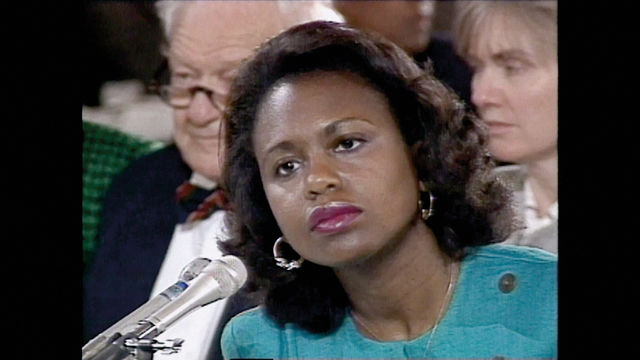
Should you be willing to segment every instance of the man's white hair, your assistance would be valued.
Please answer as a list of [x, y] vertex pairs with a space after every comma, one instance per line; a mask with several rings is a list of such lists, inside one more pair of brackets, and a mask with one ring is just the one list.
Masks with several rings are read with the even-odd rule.
[[[278, 11], [280, 11], [287, 27], [289, 27], [306, 22], [320, 20], [344, 22], [344, 19], [333, 7], [330, 0], [308, 0], [302, 1], [280, 0], [270, 0], [278, 4]], [[171, 34], [173, 26], [181, 9], [192, 0], [160, 0], [155, 3], [157, 14], [161, 22], [164, 35], [167, 42], [171, 38]], [[229, 2], [235, 0], [225, 0]]]

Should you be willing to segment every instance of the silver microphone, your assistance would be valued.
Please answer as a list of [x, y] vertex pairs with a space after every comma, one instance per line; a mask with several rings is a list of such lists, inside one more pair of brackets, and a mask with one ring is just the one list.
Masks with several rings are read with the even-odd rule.
[[182, 269], [177, 282], [167, 288], [161, 293], [154, 297], [120, 320], [84, 345], [82, 349], [82, 359], [88, 359], [109, 343], [109, 339], [117, 333], [124, 334], [132, 331], [137, 328], [140, 321], [145, 319], [153, 313], [172, 301], [182, 293], [190, 286], [190, 282], [200, 274], [212, 261], [206, 258], [197, 258], [193, 260]]
[[243, 286], [247, 278], [247, 271], [241, 260], [234, 256], [224, 256], [208, 264], [191, 283], [188, 288], [172, 301], [166, 304], [138, 324], [147, 329], [137, 337], [143, 339], [154, 338], [162, 333], [175, 322], [196, 309], [232, 295]]

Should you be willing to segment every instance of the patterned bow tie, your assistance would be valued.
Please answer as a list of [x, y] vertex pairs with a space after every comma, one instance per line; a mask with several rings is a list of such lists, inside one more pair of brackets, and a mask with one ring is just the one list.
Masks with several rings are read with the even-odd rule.
[[[186, 209], [189, 214], [186, 219], [186, 223], [204, 219], [205, 219], [217, 210], [230, 210], [231, 208], [230, 204], [223, 190], [219, 188], [211, 192], [203, 189], [187, 181], [186, 181], [176, 189], [176, 201]], [[195, 203], [197, 205], [194, 210]]]

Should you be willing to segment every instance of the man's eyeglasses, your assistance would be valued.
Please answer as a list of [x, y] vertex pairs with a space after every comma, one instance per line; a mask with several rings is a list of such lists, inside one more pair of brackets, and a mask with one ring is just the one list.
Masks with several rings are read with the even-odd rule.
[[155, 73], [151, 82], [148, 88], [152, 92], [158, 94], [163, 101], [172, 107], [180, 109], [188, 107], [191, 103], [198, 92], [202, 92], [208, 97], [212, 104], [217, 110], [222, 111], [225, 107], [225, 103], [227, 94], [217, 93], [213, 90], [203, 86], [181, 87], [168, 84], [170, 77], [168, 62], [165, 58], [158, 69]]
[[158, 86], [156, 91], [163, 101], [174, 108], [185, 108], [189, 106], [198, 92], [203, 92], [208, 97], [212, 104], [217, 110], [224, 111], [227, 94], [216, 93], [212, 90], [202, 86], [195, 86], [186, 88], [169, 85], [161, 85], [163, 86]]

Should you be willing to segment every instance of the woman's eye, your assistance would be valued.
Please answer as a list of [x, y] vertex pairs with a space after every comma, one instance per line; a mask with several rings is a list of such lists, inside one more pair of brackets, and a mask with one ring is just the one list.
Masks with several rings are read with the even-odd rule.
[[363, 143], [363, 141], [358, 139], [352, 138], [348, 138], [350, 139], [345, 139], [339, 142], [336, 148], [335, 149], [336, 152], [347, 151], [353, 150], [358, 147]]
[[278, 165], [276, 171], [278, 176], [287, 176], [289, 175], [298, 169], [300, 165], [298, 162], [294, 161], [287, 161]]
[[506, 66], [505, 67], [505, 71], [509, 74], [516, 74], [519, 69], [520, 68], [516, 66], [512, 66], [508, 65]]
[[522, 62], [518, 61], [509, 61], [504, 64], [503, 67], [505, 71], [508, 75], [512, 75], [517, 74], [522, 71], [525, 67], [525, 66]]

